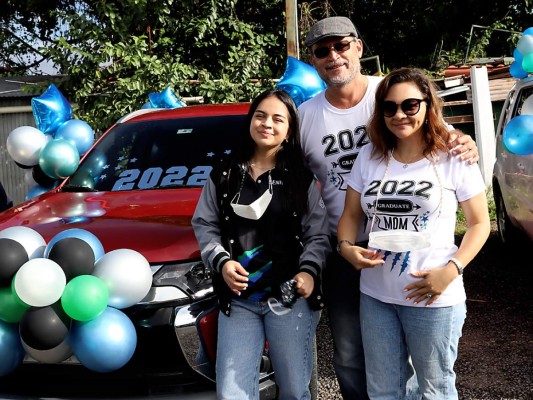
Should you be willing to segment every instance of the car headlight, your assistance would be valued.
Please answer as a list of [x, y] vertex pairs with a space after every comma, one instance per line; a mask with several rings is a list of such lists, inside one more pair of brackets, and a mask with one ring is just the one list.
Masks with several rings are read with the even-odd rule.
[[192, 262], [168, 264], [163, 265], [154, 275], [153, 280], [153, 286], [157, 288], [162, 287], [174, 287], [179, 289], [193, 300], [198, 300], [210, 295], [213, 293], [212, 278], [211, 270], [204, 265], [202, 261], [196, 261]]

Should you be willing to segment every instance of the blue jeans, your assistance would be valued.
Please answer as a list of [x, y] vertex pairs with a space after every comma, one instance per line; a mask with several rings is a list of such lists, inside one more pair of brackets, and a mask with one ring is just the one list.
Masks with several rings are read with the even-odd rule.
[[259, 399], [259, 374], [261, 357], [266, 340], [269, 345], [269, 351], [279, 390], [279, 399], [310, 400], [309, 386], [313, 363], [313, 354], [312, 345], [321, 312], [311, 310], [306, 299], [300, 298], [295, 303], [291, 312], [282, 316], [272, 313], [266, 302], [258, 302], [245, 299], [233, 299], [230, 317], [219, 312], [218, 325], [218, 337], [216, 370], [217, 398], [227, 400]]
[[[453, 367], [457, 357], [458, 344], [466, 314], [466, 307], [464, 303], [449, 307], [413, 307], [385, 303], [361, 293], [361, 322], [366, 365], [368, 393], [371, 399], [387, 400], [408, 399], [445, 400], [459, 399], [455, 384], [455, 374]], [[410, 362], [411, 360], [416, 380], [413, 380], [413, 372]], [[418, 383], [413, 386], [411, 382]]]
[[350, 264], [336, 252], [331, 252], [327, 260], [327, 265], [324, 272], [323, 289], [334, 347], [333, 364], [340, 390], [344, 400], [368, 400], [366, 385], [365, 362], [361, 334], [359, 314], [359, 304], [360, 298], [359, 283], [360, 273]]

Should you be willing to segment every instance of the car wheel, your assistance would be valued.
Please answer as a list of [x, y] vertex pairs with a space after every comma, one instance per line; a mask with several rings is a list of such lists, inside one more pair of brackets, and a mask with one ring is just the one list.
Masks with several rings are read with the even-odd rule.
[[511, 248], [515, 247], [521, 239], [520, 231], [513, 225], [508, 215], [506, 210], [505, 205], [502, 194], [496, 185], [494, 188], [494, 197], [496, 209], [496, 221], [498, 230], [498, 234], [501, 241], [506, 247]]

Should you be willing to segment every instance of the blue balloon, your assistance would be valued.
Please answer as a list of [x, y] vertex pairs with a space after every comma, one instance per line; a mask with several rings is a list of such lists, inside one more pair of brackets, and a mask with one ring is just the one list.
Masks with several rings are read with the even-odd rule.
[[527, 28], [523, 33], [522, 36], [526, 35], [530, 34], [528, 35], [533, 35], [533, 27], [531, 27]]
[[125, 365], [132, 357], [136, 348], [137, 338], [135, 327], [129, 318], [122, 311], [108, 306], [101, 315], [90, 321], [86, 322], [73, 321], [70, 337], [70, 342], [72, 350], [81, 363], [83, 365], [89, 369], [98, 372], [110, 372], [118, 369]]
[[144, 103], [141, 107], [141, 109], [149, 109], [153, 108], [151, 102], [148, 102]]
[[511, 63], [510, 68], [510, 74], [515, 78], [520, 79], [524, 78], [528, 76], [528, 73], [523, 69], [522, 65], [522, 61], [519, 62], [515, 60], [515, 61]]
[[518, 62], [521, 65], [523, 59], [523, 55], [516, 47], [513, 52], [513, 57], [517, 63]]
[[67, 238], [77, 238], [82, 240], [89, 244], [93, 251], [95, 256], [95, 262], [106, 253], [105, 252], [102, 244], [96, 235], [86, 230], [77, 228], [71, 228], [63, 231], [57, 234], [50, 240], [45, 249], [43, 257], [48, 258], [50, 253], [51, 249], [55, 243], [62, 239]]
[[33, 98], [31, 102], [34, 118], [38, 129], [44, 133], [53, 134], [61, 124], [72, 118], [72, 108], [67, 100], [57, 88], [54, 84], [51, 84], [45, 92], [41, 96]]
[[77, 149], [71, 142], [64, 139], [51, 139], [43, 148], [39, 156], [39, 165], [45, 174], [54, 179], [63, 179], [73, 174], [76, 170], [79, 164], [80, 157]]
[[37, 184], [30, 188], [25, 196], [25, 200], [28, 200], [32, 198], [36, 197], [53, 189], [57, 184], [53, 186], [49, 187], [44, 186]]
[[77, 149], [80, 156], [86, 153], [90, 149], [94, 142], [95, 138], [94, 132], [90, 125], [81, 120], [75, 119], [71, 119], [71, 120], [64, 122], [57, 130], [54, 137], [57, 139], [65, 139], [72, 143]]
[[177, 96], [174, 93], [169, 86], [161, 92], [157, 93], [152, 93], [148, 95], [152, 108], [161, 108], [172, 109], [176, 108], [185, 107], [185, 103], [179, 100]]
[[23, 349], [19, 333], [18, 324], [12, 324], [4, 322], [0, 320], [0, 376], [4, 376], [10, 373], [22, 363], [25, 353], [24, 349]]
[[286, 69], [276, 86], [280, 89], [286, 91], [293, 99], [297, 106], [321, 92], [326, 88], [326, 84], [319, 76], [314, 67], [299, 60], [293, 57], [289, 56], [287, 60]]
[[528, 155], [533, 154], [533, 115], [520, 115], [511, 119], [504, 129], [503, 136], [503, 143], [506, 149], [510, 152], [519, 155]]

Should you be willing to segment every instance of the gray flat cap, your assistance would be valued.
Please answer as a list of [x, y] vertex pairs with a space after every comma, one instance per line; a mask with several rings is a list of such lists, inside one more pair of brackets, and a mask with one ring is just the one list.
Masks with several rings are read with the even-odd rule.
[[325, 38], [330, 37], [338, 36], [340, 37], [353, 36], [357, 38], [358, 36], [355, 26], [349, 18], [337, 16], [335, 17], [329, 17], [321, 20], [314, 24], [311, 28], [305, 39], [305, 46], [310, 47], [317, 42]]

